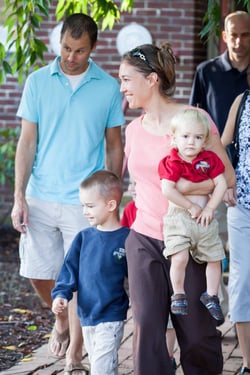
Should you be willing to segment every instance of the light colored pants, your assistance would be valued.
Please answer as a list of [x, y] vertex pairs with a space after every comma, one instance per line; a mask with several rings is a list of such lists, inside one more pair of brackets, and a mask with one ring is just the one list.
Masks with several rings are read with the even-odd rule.
[[88, 326], [82, 327], [83, 334], [85, 347], [88, 354], [90, 363], [91, 371], [91, 375], [118, 375], [118, 351], [120, 347], [123, 336], [124, 330], [124, 321], [117, 321], [115, 322], [110, 322], [100, 323], [95, 326]]
[[82, 208], [81, 206], [60, 204], [51, 202], [42, 201], [31, 197], [27, 197], [27, 201], [29, 209], [29, 222], [26, 229], [26, 233], [21, 235], [19, 248], [20, 262], [20, 274], [25, 277], [34, 279], [47, 280], [55, 280], [60, 270], [65, 256], [76, 234], [81, 230], [89, 226], [88, 220], [84, 217]]
[[229, 245], [230, 257], [229, 280], [229, 284], [228, 289], [229, 293], [230, 319], [233, 322], [250, 322], [250, 242], [250, 210], [238, 205], [237, 206], [228, 208], [228, 223]]

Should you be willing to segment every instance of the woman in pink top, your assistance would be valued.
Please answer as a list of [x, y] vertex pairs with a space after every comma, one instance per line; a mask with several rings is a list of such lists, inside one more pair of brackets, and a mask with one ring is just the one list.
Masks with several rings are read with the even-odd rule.
[[[136, 184], [136, 197], [137, 215], [126, 243], [129, 275], [129, 283], [134, 325], [134, 375], [162, 375], [173, 374], [170, 361], [166, 360], [168, 355], [167, 351], [165, 334], [169, 311], [172, 289], [169, 277], [169, 261], [165, 259], [162, 253], [164, 248], [163, 237], [163, 218], [168, 206], [166, 198], [162, 195], [158, 169], [159, 162], [170, 150], [169, 122], [178, 110], [186, 108], [186, 105], [176, 103], [171, 97], [175, 89], [175, 59], [169, 45], [165, 43], [159, 48], [151, 44], [140, 46], [124, 55], [120, 67], [119, 74], [121, 81], [121, 91], [126, 96], [130, 109], [142, 108], [145, 113], [130, 123], [126, 130], [126, 141], [125, 152], [128, 159], [128, 169]], [[186, 272], [186, 278], [185, 289], [189, 299], [189, 314], [185, 316], [172, 316], [181, 350], [181, 363], [185, 375], [213, 375], [222, 373], [223, 362], [220, 333], [216, 329], [216, 323], [207, 310], [199, 301], [200, 295], [205, 288], [205, 264], [200, 265], [190, 258]], [[211, 121], [213, 135], [211, 149], [219, 155], [226, 168], [226, 176], [228, 187], [233, 186], [235, 179], [234, 172], [223, 148], [216, 127]], [[213, 190], [213, 184], [211, 180], [198, 183], [194, 183], [180, 179], [177, 187], [185, 194], [207, 194]], [[228, 189], [225, 198], [229, 204], [234, 194]]]

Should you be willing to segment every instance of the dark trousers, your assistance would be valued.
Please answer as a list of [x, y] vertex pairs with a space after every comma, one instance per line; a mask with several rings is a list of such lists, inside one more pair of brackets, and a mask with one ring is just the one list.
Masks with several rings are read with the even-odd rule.
[[[162, 252], [164, 246], [163, 242], [140, 234], [131, 230], [126, 242], [127, 257], [128, 265], [129, 287], [134, 325], [133, 354], [135, 375], [169, 375], [173, 373], [166, 346], [166, 330], [170, 306], [170, 299], [172, 291], [169, 275], [169, 262], [163, 257]], [[185, 290], [188, 297], [189, 311], [188, 316], [172, 316], [173, 322], [181, 352], [181, 364], [185, 375], [215, 375], [222, 373], [223, 361], [220, 332], [216, 328], [216, 323], [199, 300], [201, 294], [206, 290], [205, 265], [196, 264], [191, 257], [186, 271]]]

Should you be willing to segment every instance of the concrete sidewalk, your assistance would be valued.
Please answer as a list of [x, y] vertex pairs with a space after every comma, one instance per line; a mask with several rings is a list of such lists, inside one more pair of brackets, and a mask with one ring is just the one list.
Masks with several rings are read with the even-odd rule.
[[[63, 375], [64, 360], [56, 360], [48, 356], [47, 351], [47, 345], [44, 345], [38, 349], [29, 360], [21, 362], [17, 365], [7, 370], [0, 372], [1, 375], [54, 375], [58, 374]], [[242, 362], [234, 329], [229, 321], [227, 320], [219, 329], [221, 330], [223, 338], [222, 342], [224, 359], [224, 366], [223, 375], [235, 375], [241, 366]], [[120, 349], [119, 362], [119, 375], [128, 375], [133, 374], [132, 349], [133, 321], [131, 315], [131, 309], [129, 309], [128, 317], [125, 328], [124, 338]], [[183, 372], [179, 363], [179, 351], [176, 347], [175, 355], [178, 366], [176, 374], [179, 375], [183, 375]], [[87, 354], [84, 353], [83, 363], [88, 364]]]

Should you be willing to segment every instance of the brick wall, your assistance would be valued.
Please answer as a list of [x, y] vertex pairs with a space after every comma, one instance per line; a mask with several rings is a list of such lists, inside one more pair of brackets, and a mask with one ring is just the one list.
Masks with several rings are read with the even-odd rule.
[[[192, 80], [195, 68], [198, 63], [206, 59], [206, 48], [201, 42], [198, 34], [202, 27], [202, 19], [207, 7], [207, 1], [201, 0], [158, 0], [154, 1], [144, 0], [135, 0], [133, 12], [122, 15], [119, 23], [111, 30], [100, 31], [98, 45], [96, 51], [93, 55], [94, 59], [106, 70], [115, 77], [117, 77], [120, 60], [120, 57], [116, 47], [116, 38], [117, 34], [122, 27], [132, 22], [136, 22], [147, 28], [152, 35], [153, 41], [156, 45], [163, 41], [169, 41], [172, 45], [174, 52], [177, 54], [178, 60], [176, 67], [177, 77], [177, 87], [175, 95], [176, 100], [183, 102], [187, 102], [189, 97]], [[15, 116], [23, 86], [18, 84], [15, 78], [9, 77], [6, 83], [0, 86], [0, 106], [1, 110], [0, 127], [15, 127], [21, 123]], [[9, 209], [12, 204], [12, 192], [10, 187], [0, 187], [0, 222], [2, 217]], [[51, 31], [56, 25], [54, 13], [55, 6], [51, 8], [51, 14], [50, 19], [43, 23], [39, 31], [38, 35], [49, 47], [49, 36]], [[133, 111], [128, 110], [126, 113], [128, 121], [138, 114], [138, 111]], [[51, 53], [46, 53], [45, 57], [47, 62], [51, 61], [55, 56]]]

